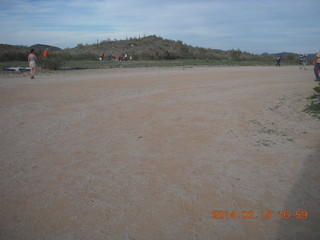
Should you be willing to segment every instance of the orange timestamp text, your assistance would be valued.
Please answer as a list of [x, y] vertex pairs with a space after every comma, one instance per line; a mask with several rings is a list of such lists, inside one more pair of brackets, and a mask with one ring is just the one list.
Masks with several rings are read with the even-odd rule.
[[283, 211], [277, 211], [265, 210], [261, 211], [245, 210], [240, 211], [234, 210], [230, 211], [226, 210], [216, 210], [212, 211], [212, 216], [211, 218], [215, 220], [226, 219], [263, 219], [268, 220], [274, 218], [272, 217], [276, 217], [280, 219], [288, 219], [292, 218], [300, 220], [303, 220], [308, 218], [308, 213], [306, 210], [290, 211], [285, 210]]

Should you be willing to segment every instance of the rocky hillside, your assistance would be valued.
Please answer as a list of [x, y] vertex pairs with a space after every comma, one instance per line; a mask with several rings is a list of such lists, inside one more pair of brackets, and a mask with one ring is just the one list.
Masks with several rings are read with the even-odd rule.
[[89, 55], [102, 56], [103, 53], [115, 55], [122, 55], [126, 54], [133, 57], [135, 59], [147, 59], [151, 60], [172, 59], [202, 59], [221, 60], [226, 59], [241, 60], [264, 59], [264, 57], [243, 52], [237, 50], [223, 51], [223, 50], [194, 47], [186, 44], [181, 41], [176, 41], [164, 39], [153, 35], [141, 38], [132, 38], [125, 40], [113, 40], [103, 41], [96, 44], [88, 45], [78, 44], [76, 48], [65, 49], [64, 52], [71, 55], [75, 55], [84, 54]]
[[65, 60], [96, 60], [104, 54], [116, 56], [128, 54], [127, 55], [135, 60], [160, 60], [183, 59], [194, 59], [217, 60], [226, 61], [224, 60], [239, 61], [259, 61], [268, 62], [273, 61], [274, 56], [268, 55], [257, 55], [237, 50], [222, 51], [224, 50], [195, 47], [186, 44], [181, 41], [176, 41], [165, 39], [153, 35], [140, 38], [129, 38], [125, 40], [108, 40], [100, 42], [96, 44], [79, 44], [73, 48], [61, 49], [50, 45], [38, 44], [31, 46], [16, 46], [4, 44], [0, 44], [0, 61], [25, 60], [31, 48], [35, 49], [36, 53], [40, 56], [43, 51], [48, 48], [51, 56], [58, 55]]

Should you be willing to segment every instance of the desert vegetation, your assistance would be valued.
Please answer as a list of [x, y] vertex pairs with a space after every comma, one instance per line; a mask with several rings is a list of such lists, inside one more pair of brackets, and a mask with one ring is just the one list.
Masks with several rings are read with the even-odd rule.
[[[169, 40], [153, 35], [152, 36], [136, 37], [127, 38], [126, 40], [108, 39], [92, 44], [87, 44], [79, 43], [76, 47], [63, 49], [51, 46], [38, 44], [29, 47], [0, 44], [0, 64], [3, 65], [7, 62], [20, 61], [26, 61], [29, 49], [34, 48], [37, 55], [40, 66], [50, 69], [56, 69], [64, 66], [88, 68], [130, 67], [141, 66], [168, 65], [172, 66], [187, 65], [270, 65], [274, 64], [275, 57], [272, 55], [258, 55], [235, 49], [225, 51], [217, 49], [204, 48], [191, 46], [179, 41]], [[108, 63], [98, 63], [103, 54], [107, 54], [110, 56], [122, 56], [127, 55], [129, 60], [138, 61], [140, 63], [123, 63], [111, 61]], [[290, 53], [283, 57], [282, 63], [287, 64], [298, 64], [299, 58]], [[42, 53], [47, 47], [50, 53], [48, 59], [44, 59]], [[170, 60], [170, 63], [162, 63], [166, 60]]]
[[306, 106], [305, 111], [312, 114], [313, 116], [319, 118], [320, 120], [320, 86], [317, 86], [313, 88], [314, 92], [312, 96], [309, 97], [310, 103], [310, 105]]

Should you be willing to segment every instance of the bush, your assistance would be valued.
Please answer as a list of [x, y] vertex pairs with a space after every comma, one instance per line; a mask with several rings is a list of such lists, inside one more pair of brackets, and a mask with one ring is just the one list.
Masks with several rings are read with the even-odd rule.
[[43, 67], [47, 69], [54, 70], [56, 70], [64, 65], [65, 61], [63, 57], [62, 56], [57, 54], [58, 55], [51, 55], [47, 58], [43, 58], [39, 59], [39, 62], [42, 62]]
[[241, 57], [242, 53], [239, 49], [237, 50], [233, 50], [235, 49], [229, 51], [230, 53], [231, 60], [236, 61], [241, 61]]
[[320, 86], [316, 86], [315, 88], [314, 86], [314, 91], [318, 94], [320, 94]]
[[5, 52], [0, 54], [0, 60], [1, 62], [8, 61], [26, 61], [27, 59], [28, 53], [18, 52]]
[[310, 97], [308, 98], [312, 100], [310, 105], [305, 107], [304, 111], [310, 113], [312, 113], [314, 116], [319, 118], [320, 120], [320, 87], [318, 86], [314, 88], [315, 93]]

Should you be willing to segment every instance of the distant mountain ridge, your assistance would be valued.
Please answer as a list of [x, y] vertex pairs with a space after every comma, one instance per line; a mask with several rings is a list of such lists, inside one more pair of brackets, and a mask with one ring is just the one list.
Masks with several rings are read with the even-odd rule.
[[[22, 54], [26, 54], [31, 48], [34, 48], [36, 52], [42, 52], [47, 48], [52, 52], [56, 52], [63, 55], [64, 59], [80, 58], [83, 59], [97, 59], [105, 54], [108, 54], [117, 56], [126, 54], [136, 60], [159, 60], [164, 59], [168, 60], [173, 59], [199, 59], [222, 60], [246, 61], [263, 59], [264, 57], [246, 52], [243, 52], [239, 50], [231, 50], [227, 51], [216, 49], [198, 47], [194, 47], [186, 44], [181, 41], [170, 40], [161, 38], [154, 35], [136, 38], [128, 38], [125, 40], [107, 40], [98, 42], [95, 44], [85, 44], [79, 43], [76, 47], [72, 48], [61, 49], [50, 45], [38, 44], [27, 47], [25, 46], [16, 46], [5, 44], [0, 44], [0, 53], [8, 55], [11, 52]], [[9, 56], [5, 56], [1, 59], [7, 59]]]
[[[64, 55], [64, 59], [73, 59], [77, 57], [83, 59], [97, 59], [105, 54], [120, 55], [126, 54], [136, 60], [142, 59], [140, 60], [183, 59], [207, 59], [214, 60], [253, 61], [273, 61], [274, 58], [280, 56], [289, 60], [297, 59], [301, 54], [285, 52], [275, 53], [252, 54], [247, 52], [233, 49], [227, 51], [216, 49], [190, 46], [180, 41], [169, 40], [153, 35], [140, 38], [128, 38], [125, 40], [110, 40], [110, 39], [92, 44], [85, 44], [79, 43], [76, 47], [63, 49], [54, 46], [43, 44], [37, 44], [30, 46], [18, 46], [6, 44], [0, 44], [0, 60], [4, 61], [7, 59], [15, 60], [16, 59], [24, 59], [24, 56], [29, 52], [32, 47], [37, 52], [42, 52], [48, 48], [50, 52], [55, 52]], [[315, 54], [308, 54], [308, 58], [313, 58]], [[8, 56], [15, 54], [17, 56]]]
[[[6, 44], [0, 44], [0, 52], [23, 52], [30, 51], [30, 49], [34, 49], [43, 52], [46, 48], [53, 52], [64, 51], [71, 53], [76, 53], [82, 51], [87, 51], [100, 53], [102, 51], [124, 52], [128, 52], [132, 50], [132, 47], [139, 47], [139, 51], [154, 50], [149, 45], [157, 45], [158, 49], [166, 46], [175, 47], [180, 47], [181, 49], [181, 44], [187, 46], [180, 41], [176, 41], [164, 39], [157, 37], [153, 36], [150, 36], [139, 39], [140, 41], [129, 39], [130, 40], [107, 41], [103, 41], [97, 44], [86, 45], [80, 44], [73, 48], [62, 49], [58, 47], [44, 44], [35, 44], [31, 46], [14, 45]], [[259, 55], [261, 56], [270, 57], [279, 57], [277, 56], [286, 57], [292, 55], [295, 57], [300, 57], [301, 54], [289, 52], [271, 53], [266, 52]], [[212, 49], [204, 48], [210, 51], [214, 51], [216, 55], [225, 55], [227, 51], [220, 50], [216, 49]], [[314, 57], [316, 53], [307, 53], [307, 57]], [[205, 49], [203, 48], [188, 46], [195, 49]], [[130, 42], [134, 42], [135, 44], [130, 44]]]
[[24, 46], [5, 44], [0, 44], [0, 51], [1, 53], [6, 52], [26, 52], [31, 50], [29, 49], [34, 49], [37, 51], [43, 51], [48, 48], [51, 51], [60, 51], [63, 49], [54, 46], [42, 44], [37, 44], [30, 46]]
[[36, 44], [31, 46], [28, 48], [37, 49], [39, 51], [43, 51], [47, 49], [49, 49], [51, 51], [59, 51], [63, 50], [61, 48], [49, 45], [41, 44]]
[[37, 44], [30, 46], [21, 46], [5, 44], [0, 44], [0, 61], [24, 61], [26, 60], [29, 53], [30, 53], [30, 49], [35, 49], [36, 53], [41, 52], [48, 48], [50, 52], [60, 52], [63, 50], [57, 47], [43, 44]]
[[[278, 56], [283, 57], [287, 57], [291, 55], [297, 58], [298, 56], [299, 58], [302, 54], [293, 53], [289, 52], [283, 52], [279, 53], [270, 53], [272, 54], [266, 53], [262, 53], [261, 56], [265, 56], [280, 57]], [[307, 54], [309, 53], [303, 53], [307, 55], [307, 58], [313, 58], [315, 57], [315, 53], [309, 54], [311, 53]]]

